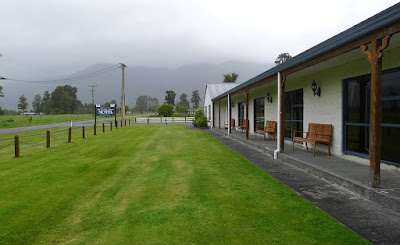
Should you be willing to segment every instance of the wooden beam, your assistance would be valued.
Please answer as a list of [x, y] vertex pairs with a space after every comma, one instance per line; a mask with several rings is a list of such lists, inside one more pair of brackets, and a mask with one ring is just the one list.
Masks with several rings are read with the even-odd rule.
[[281, 121], [281, 128], [280, 126], [281, 131], [280, 146], [280, 151], [282, 152], [284, 151], [284, 147], [285, 129], [285, 121], [284, 123], [285, 117], [285, 88], [286, 74], [282, 74], [281, 85], [281, 106], [280, 110], [281, 112], [279, 116], [281, 117], [280, 123]]
[[248, 116], [249, 118], [248, 113], [248, 107], [249, 109], [248, 105], [249, 103], [248, 99], [249, 95], [249, 90], [246, 90], [245, 93], [245, 104], [246, 110], [245, 117], [247, 120], [246, 135], [246, 140], [248, 140], [249, 136], [249, 126], [250, 122]]
[[367, 45], [361, 45], [362, 52], [367, 55], [367, 57], [371, 65], [371, 101], [370, 112], [371, 116], [370, 121], [370, 183], [372, 187], [380, 187], [380, 173], [381, 151], [381, 128], [382, 106], [382, 51], [388, 46], [391, 35], [387, 36], [371, 41], [371, 51], [367, 51], [368, 47]]
[[277, 77], [277, 75], [276, 75], [269, 77], [262, 80], [258, 82], [241, 89], [232, 93], [231, 95], [234, 95], [245, 92], [247, 90], [249, 90], [262, 85], [272, 81], [276, 81]]

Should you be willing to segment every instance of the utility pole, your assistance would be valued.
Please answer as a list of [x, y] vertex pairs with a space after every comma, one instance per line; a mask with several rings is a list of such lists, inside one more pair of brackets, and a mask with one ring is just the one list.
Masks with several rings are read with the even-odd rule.
[[95, 110], [94, 97], [94, 88], [98, 86], [96, 85], [88, 85], [88, 87], [91, 87], [92, 99], [92, 105], [94, 109], [94, 116], [96, 112]]
[[120, 67], [122, 70], [122, 83], [121, 100], [121, 120], [124, 121], [125, 121], [125, 88], [124, 73], [124, 69], [126, 66], [125, 64], [121, 63], [119, 63]]

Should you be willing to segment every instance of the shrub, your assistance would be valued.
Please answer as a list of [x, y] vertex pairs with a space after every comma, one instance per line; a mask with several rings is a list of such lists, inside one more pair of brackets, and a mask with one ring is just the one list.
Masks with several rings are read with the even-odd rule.
[[202, 116], [204, 116], [203, 110], [202, 109], [198, 109], [197, 111], [196, 109], [195, 116], [195, 120], [196, 120]]
[[196, 119], [195, 118], [194, 126], [197, 127], [207, 127], [207, 117], [203, 115], [201, 116]]
[[158, 114], [165, 117], [169, 117], [173, 115], [174, 111], [174, 106], [171, 104], [164, 103], [163, 105], [159, 106], [157, 110]]

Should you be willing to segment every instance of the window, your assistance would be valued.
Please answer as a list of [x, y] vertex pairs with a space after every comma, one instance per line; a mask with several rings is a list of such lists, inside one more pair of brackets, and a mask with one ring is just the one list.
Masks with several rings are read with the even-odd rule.
[[243, 124], [244, 114], [244, 102], [239, 102], [238, 105], [238, 126]]
[[259, 130], [264, 130], [264, 105], [265, 101], [264, 97], [253, 100], [255, 101], [254, 102], [254, 131]]
[[292, 139], [294, 130], [295, 131], [303, 131], [303, 89], [299, 89], [301, 90], [290, 91], [285, 93], [285, 121], [284, 119], [285, 125], [285, 138], [288, 139]]
[[[344, 152], [347, 153], [367, 157], [369, 157], [370, 123], [371, 82], [370, 81], [370, 75], [366, 75], [344, 80], [344, 125], [345, 129], [344, 134]], [[400, 151], [398, 151], [397, 139], [400, 137], [400, 69], [384, 71], [382, 78], [382, 105], [381, 144], [381, 156], [382, 160], [392, 163], [396, 165], [400, 165]]]

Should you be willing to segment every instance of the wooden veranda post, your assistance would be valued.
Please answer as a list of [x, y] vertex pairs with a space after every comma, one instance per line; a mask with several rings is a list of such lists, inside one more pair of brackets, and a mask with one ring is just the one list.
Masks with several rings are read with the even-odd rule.
[[362, 45], [361, 48], [364, 54], [367, 54], [368, 59], [371, 65], [371, 104], [370, 115], [371, 113], [370, 122], [370, 182], [372, 187], [380, 187], [380, 173], [381, 151], [381, 127], [382, 105], [382, 51], [388, 46], [391, 35], [376, 39], [371, 42], [371, 51], [367, 51], [368, 47], [366, 45]]
[[229, 115], [228, 122], [228, 135], [232, 134], [231, 133], [231, 123], [232, 117], [231, 102], [232, 102], [231, 99], [231, 95], [228, 95], [228, 111]]
[[214, 107], [215, 103], [213, 101], [212, 104], [212, 128], [215, 128], [215, 118], [214, 113], [215, 105]]
[[246, 117], [248, 124], [247, 122], [246, 133], [246, 140], [248, 140], [249, 136], [249, 124], [250, 124], [248, 116], [248, 108], [249, 100], [248, 102], [249, 97], [248, 99], [249, 94], [249, 90], [246, 90], [245, 93], [245, 108], [246, 106], [245, 111], [246, 109], [245, 115], [245, 119]]
[[284, 123], [285, 117], [285, 87], [286, 75], [282, 75], [281, 86], [281, 106], [280, 111], [281, 111], [280, 115], [281, 119], [281, 130], [280, 147], [280, 151], [283, 152], [284, 150], [284, 146], [285, 128], [285, 121]]
[[221, 129], [221, 102], [219, 99], [219, 113], [218, 111], [219, 117], [219, 129]]

